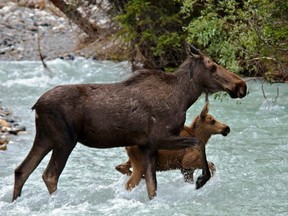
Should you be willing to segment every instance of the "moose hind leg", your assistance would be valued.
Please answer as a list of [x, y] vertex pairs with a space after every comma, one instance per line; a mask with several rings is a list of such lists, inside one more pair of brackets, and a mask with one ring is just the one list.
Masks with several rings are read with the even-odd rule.
[[146, 184], [148, 195], [149, 198], [152, 199], [156, 196], [157, 187], [156, 170], [156, 151], [151, 150], [150, 148], [144, 148], [146, 147], [142, 148], [141, 147], [143, 165], [145, 177]]
[[45, 145], [38, 146], [39, 142], [37, 138], [38, 137], [36, 137], [32, 148], [27, 156], [24, 160], [15, 170], [14, 190], [13, 193], [13, 201], [17, 199], [21, 194], [21, 193], [23, 186], [30, 175], [35, 169], [46, 155], [51, 151], [51, 147], [52, 146], [43, 144]]
[[57, 186], [59, 177], [61, 174], [65, 166], [69, 156], [71, 152], [75, 146], [75, 144], [73, 145], [68, 148], [68, 144], [66, 148], [55, 148], [52, 153], [51, 158], [47, 167], [42, 176], [42, 178], [50, 194], [51, 194], [57, 190]]

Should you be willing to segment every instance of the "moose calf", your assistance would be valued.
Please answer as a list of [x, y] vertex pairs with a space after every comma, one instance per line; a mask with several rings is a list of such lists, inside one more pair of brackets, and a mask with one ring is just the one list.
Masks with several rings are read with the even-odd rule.
[[[157, 155], [157, 171], [164, 171], [169, 170], [180, 169], [183, 175], [186, 182], [193, 182], [193, 174], [195, 169], [204, 169], [204, 160], [199, 152], [205, 151], [205, 146], [212, 134], [221, 134], [225, 137], [230, 132], [230, 128], [226, 125], [215, 119], [212, 115], [208, 114], [208, 103], [206, 103], [200, 115], [196, 117], [190, 126], [184, 126], [184, 127], [180, 134], [181, 136], [186, 137], [190, 136], [199, 138], [199, 146], [191, 147], [179, 150], [158, 150]], [[126, 185], [126, 189], [130, 190], [137, 186], [141, 179], [144, 173], [143, 168], [142, 161], [141, 152], [138, 146], [127, 146], [126, 149], [129, 158], [128, 161], [115, 167], [117, 170], [123, 174], [131, 175], [131, 176]], [[215, 168], [214, 164], [212, 162], [208, 162], [208, 164], [211, 175], [213, 175]], [[133, 171], [132, 173], [130, 169], [132, 167]]]

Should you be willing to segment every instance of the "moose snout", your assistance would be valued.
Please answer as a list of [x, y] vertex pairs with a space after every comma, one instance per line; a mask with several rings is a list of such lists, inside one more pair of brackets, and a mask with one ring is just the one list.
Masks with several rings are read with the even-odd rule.
[[228, 92], [231, 98], [242, 98], [246, 96], [247, 92], [247, 86], [245, 82], [241, 80], [241, 81], [238, 82], [232, 86], [230, 87], [232, 88], [226, 88], [225, 91]]
[[231, 127], [228, 126], [224, 127], [221, 134], [224, 136], [227, 136], [230, 132], [230, 128]]
[[242, 98], [246, 96], [247, 92], [247, 86], [245, 82], [243, 81], [239, 81], [241, 82], [237, 83], [235, 89], [237, 90], [235, 91], [239, 93], [236, 95], [240, 98]]

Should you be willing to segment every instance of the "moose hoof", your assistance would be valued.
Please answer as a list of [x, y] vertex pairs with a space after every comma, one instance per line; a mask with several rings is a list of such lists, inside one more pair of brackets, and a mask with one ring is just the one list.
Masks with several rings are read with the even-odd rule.
[[148, 195], [149, 199], [151, 200], [156, 197], [156, 191], [155, 193], [149, 194]]

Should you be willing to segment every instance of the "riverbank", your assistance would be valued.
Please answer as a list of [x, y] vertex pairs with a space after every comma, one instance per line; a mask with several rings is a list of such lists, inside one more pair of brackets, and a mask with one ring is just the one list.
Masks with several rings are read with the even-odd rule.
[[5, 0], [0, 0], [0, 61], [36, 60], [40, 60], [39, 51], [39, 46], [44, 59], [53, 59], [58, 58], [73, 59], [75, 55], [85, 55], [85, 53], [81, 53], [77, 47], [86, 36], [76, 25], [72, 23], [55, 7], [51, 3], [42, 7], [35, 5], [28, 7], [29, 5], [22, 6], [19, 3]]

